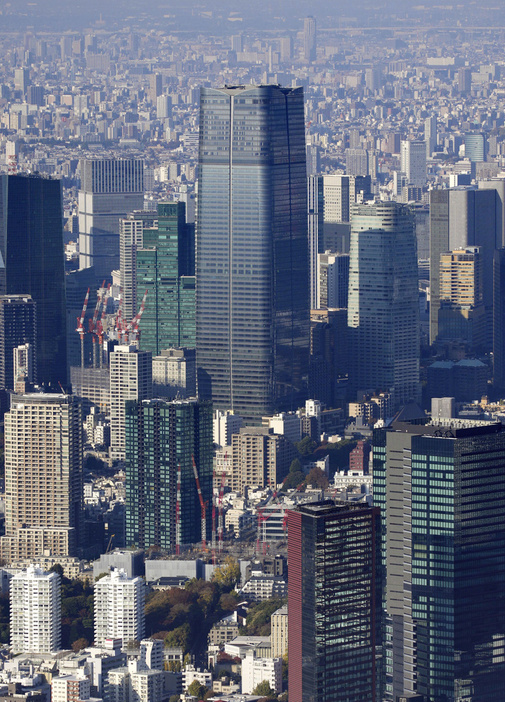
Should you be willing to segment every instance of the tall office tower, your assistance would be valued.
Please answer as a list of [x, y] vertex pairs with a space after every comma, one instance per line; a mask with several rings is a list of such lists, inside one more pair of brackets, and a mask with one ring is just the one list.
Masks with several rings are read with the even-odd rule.
[[486, 134], [474, 132], [475, 133], [467, 133], [464, 135], [465, 157], [472, 162], [482, 162], [486, 160]]
[[500, 248], [505, 245], [505, 178], [491, 178], [484, 180], [479, 180], [477, 184], [479, 190], [491, 190], [495, 191], [496, 225], [498, 229], [496, 247]]
[[133, 641], [139, 641], [143, 639], [145, 634], [145, 583], [142, 577], [129, 578], [123, 569], [112, 569], [111, 573], [96, 582], [94, 590], [94, 646], [103, 646], [106, 639], [122, 639], [124, 646]]
[[197, 311], [196, 315], [198, 383], [200, 397], [212, 398], [217, 409], [232, 409], [249, 421], [257, 421], [279, 409], [297, 408], [304, 397], [308, 365], [309, 327], [308, 252], [305, 149], [302, 89], [273, 86], [239, 86], [201, 90], [198, 220], [197, 243]]
[[157, 355], [169, 347], [180, 347], [195, 348], [195, 313], [194, 239], [191, 235], [191, 228], [186, 225], [184, 203], [158, 203], [158, 228], [143, 228], [143, 247], [137, 249], [136, 258], [137, 298], [147, 290], [145, 307], [140, 324], [140, 347]]
[[280, 59], [282, 63], [290, 61], [292, 59], [293, 49], [293, 41], [291, 35], [286, 37], [282, 37], [279, 39], [280, 53]]
[[125, 460], [125, 404], [127, 400], [140, 400], [149, 399], [152, 395], [152, 354], [147, 351], [141, 351], [134, 346], [116, 346], [114, 350], [110, 355], [110, 416], [111, 438], [111, 459], [116, 460]]
[[[212, 501], [213, 448], [212, 433], [212, 404], [194, 399], [168, 402], [157, 400], [133, 401], [127, 402], [125, 420], [126, 430], [126, 543], [145, 549], [151, 546], [157, 546], [167, 551], [174, 551], [176, 546], [194, 544], [211, 536], [211, 521], [207, 518], [206, 533], [202, 534], [202, 526], [200, 503], [193, 468], [193, 457], [197, 467], [203, 500], [210, 505]], [[180, 488], [177, 480], [180, 470]]]
[[457, 341], [467, 343], [476, 351], [486, 348], [486, 331], [485, 327], [486, 317], [483, 301], [483, 272], [481, 247], [467, 247], [442, 254], [440, 258], [440, 305], [438, 319], [438, 341]]
[[495, 189], [449, 189], [447, 190], [431, 190], [430, 195], [430, 344], [436, 343], [438, 335], [438, 312], [440, 305], [440, 258], [442, 253], [458, 248], [470, 246], [480, 246], [483, 260], [483, 297], [486, 310], [486, 327], [488, 331], [487, 345], [490, 350], [492, 343], [491, 335], [492, 325], [493, 291], [493, 260], [494, 250], [503, 246], [502, 220], [499, 205], [499, 191]]
[[166, 95], [159, 95], [156, 100], [156, 116], [158, 120], [162, 120], [166, 119], [171, 116], [171, 98]]
[[331, 174], [322, 176], [323, 182], [324, 223], [333, 223], [348, 222], [350, 219], [350, 207], [359, 200], [363, 201], [371, 198], [372, 190], [372, 184], [370, 175], [350, 175]]
[[239, 53], [243, 52], [243, 35], [239, 34], [240, 35], [232, 35], [230, 39], [231, 43], [231, 50], [236, 52]]
[[316, 176], [320, 171], [320, 146], [313, 144], [307, 144], [306, 147], [307, 176]]
[[424, 139], [426, 147], [426, 157], [427, 159], [431, 158], [434, 151], [437, 145], [437, 118], [435, 114], [433, 116], [426, 118], [424, 124]]
[[310, 309], [315, 309], [317, 305], [318, 263], [318, 256], [321, 252], [324, 241], [323, 238], [324, 214], [323, 185], [323, 177], [315, 175], [309, 175], [307, 181], [308, 187], [307, 191], [308, 213], [309, 258], [309, 277]]
[[29, 68], [19, 68], [14, 70], [14, 84], [15, 90], [17, 90], [24, 94], [26, 93], [27, 88], [30, 83], [29, 74]]
[[59, 650], [61, 646], [61, 580], [59, 574], [52, 572], [45, 572], [38, 566], [30, 565], [27, 570], [16, 574], [10, 582], [10, 636], [11, 646], [14, 653], [25, 653], [44, 654], [53, 653]]
[[0, 555], [8, 561], [25, 558], [33, 560], [49, 551], [54, 555], [75, 555], [80, 545], [82, 525], [82, 419], [80, 403], [78, 398], [61, 394], [27, 394], [13, 396], [10, 410], [5, 416], [5, 536], [0, 538]]
[[348, 308], [348, 323], [350, 338], [350, 382], [354, 390], [392, 391], [396, 407], [419, 398], [419, 364], [420, 354], [416, 243], [413, 217], [408, 207], [394, 202], [377, 202], [364, 205], [354, 205], [351, 209], [351, 239]]
[[137, 250], [142, 247], [144, 228], [152, 228], [157, 226], [157, 212], [144, 210], [140, 210], [129, 214], [126, 218], [119, 219], [120, 265], [121, 295], [122, 305], [122, 317], [129, 322], [138, 313], [137, 296], [137, 274], [136, 270], [137, 260]]
[[61, 182], [33, 175], [1, 175], [0, 180], [0, 252], [3, 262], [0, 272], [0, 290], [1, 294], [31, 296], [37, 307], [37, 339], [36, 352], [37, 380], [41, 384], [57, 387], [60, 382], [65, 387], [67, 380], [65, 289]]
[[80, 161], [81, 179], [78, 204], [79, 210], [79, 268], [84, 269], [93, 266], [97, 280], [110, 280], [112, 270], [119, 269], [120, 261], [119, 232], [119, 220], [130, 212], [143, 209], [144, 199], [144, 160], [129, 158], [124, 160], [112, 159], [84, 159]]
[[328, 252], [318, 255], [319, 269], [317, 297], [317, 309], [340, 308], [347, 308], [348, 304], [349, 270], [349, 254], [335, 254]]
[[34, 382], [36, 378], [36, 357], [35, 353], [37, 337], [36, 330], [36, 305], [30, 295], [2, 295], [0, 299], [0, 385], [2, 389], [14, 390], [16, 375], [14, 371], [15, 359], [15, 351], [18, 346], [28, 344], [29, 364], [27, 381]]
[[395, 422], [390, 429], [375, 430], [373, 440], [373, 481], [374, 505], [381, 508], [386, 578], [385, 603], [387, 618], [386, 683], [387, 699], [398, 700], [399, 696], [417, 693], [425, 700], [464, 700], [483, 702], [499, 699], [503, 692], [505, 611], [505, 525], [500, 516], [505, 495], [505, 433], [499, 423], [451, 419], [433, 419], [429, 424]]
[[310, 16], [304, 19], [303, 36], [303, 58], [309, 62], [315, 61], [317, 57], [317, 52], [316, 21], [314, 17]]
[[493, 383], [498, 388], [505, 388], [505, 248], [501, 248], [494, 251], [493, 270]]
[[368, 175], [369, 171], [369, 158], [368, 153], [365, 149], [359, 148], [348, 148], [345, 150], [346, 164], [346, 175], [350, 175], [361, 176]]
[[336, 503], [326, 501], [302, 506], [288, 512], [288, 558], [289, 562], [288, 607], [289, 692], [290, 702], [357, 702], [382, 700], [380, 661], [380, 648], [382, 644], [382, 576], [380, 542], [380, 513], [377, 508], [357, 503]]
[[426, 185], [426, 145], [425, 141], [411, 141], [407, 140], [401, 142], [400, 156], [401, 160], [401, 171], [406, 175], [408, 184], [421, 188]]
[[461, 67], [458, 71], [458, 89], [461, 94], [468, 94], [471, 92], [472, 82], [472, 73], [470, 68], [465, 67]]

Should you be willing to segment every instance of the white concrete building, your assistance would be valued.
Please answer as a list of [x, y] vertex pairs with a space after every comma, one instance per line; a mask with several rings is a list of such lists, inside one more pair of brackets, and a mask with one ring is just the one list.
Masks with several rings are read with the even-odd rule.
[[231, 438], [232, 434], [238, 433], [243, 424], [243, 419], [239, 416], [234, 414], [232, 410], [221, 411], [215, 409], [213, 419], [213, 439], [214, 443], [221, 447], [226, 446], [231, 446], [232, 442]]
[[111, 456], [112, 460], [125, 460], [125, 401], [130, 400], [144, 400], [152, 397], [152, 357], [149, 351], [141, 351], [133, 345], [124, 345], [116, 347], [110, 355], [110, 404]]
[[211, 689], [212, 685], [212, 673], [206, 670], [202, 670], [189, 663], [185, 668], [182, 673], [183, 690], [187, 691], [188, 687], [196, 680], [201, 684]]
[[273, 429], [274, 434], [279, 434], [284, 435], [287, 439], [293, 443], [300, 441], [302, 437], [301, 426], [301, 419], [299, 415], [293, 412], [284, 412], [268, 417], [262, 417], [262, 425]]
[[82, 670], [76, 674], [60, 675], [52, 679], [51, 684], [51, 702], [74, 702], [88, 700], [90, 697], [90, 682]]
[[145, 639], [140, 642], [140, 662], [139, 669], [145, 669], [164, 670], [164, 642], [159, 639]]
[[248, 652], [242, 663], [242, 694], [251, 694], [258, 684], [266, 680], [274, 692], [279, 693], [282, 691], [282, 662], [280, 658], [255, 658], [253, 652]]
[[123, 667], [111, 670], [109, 673], [105, 697], [108, 702], [160, 702], [165, 698], [164, 689], [164, 679], [165, 673], [160, 670], [140, 670], [138, 660], [129, 661], [128, 667]]
[[145, 616], [144, 612], [145, 598], [145, 583], [141, 577], [129, 578], [124, 570], [113, 570], [109, 575], [102, 578], [95, 583], [94, 609], [95, 646], [103, 646], [107, 638], [121, 638], [124, 646], [134, 640], [139, 641], [143, 639], [145, 631]]
[[56, 573], [46, 573], [40, 567], [31, 565], [26, 571], [13, 576], [10, 586], [10, 625], [11, 645], [13, 653], [51, 653], [60, 649], [61, 641], [61, 585], [60, 576]]

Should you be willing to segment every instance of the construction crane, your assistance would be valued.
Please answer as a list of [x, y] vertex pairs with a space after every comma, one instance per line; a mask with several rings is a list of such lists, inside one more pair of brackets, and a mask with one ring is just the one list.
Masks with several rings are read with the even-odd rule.
[[101, 317], [97, 320], [96, 325], [96, 329], [98, 337], [99, 349], [99, 367], [102, 368], [103, 366], [103, 343], [104, 329], [103, 327], [107, 311], [107, 306], [108, 300], [110, 296], [111, 284], [109, 284], [105, 292], [103, 297], [102, 304], [103, 304]]
[[192, 456], [192, 461], [193, 469], [201, 510], [201, 519], [202, 541], [202, 548], [205, 552], [207, 550], [206, 539], [206, 508], [205, 503], [203, 500], [199, 478], [196, 464], [193, 454]]
[[[225, 468], [222, 474], [220, 490], [219, 489], [218, 508], [218, 548], [220, 552], [223, 547], [223, 534], [224, 530], [223, 519], [223, 500], [224, 490], [226, 483], [226, 477], [227, 473]], [[225, 465], [226, 467], [228, 455], [225, 452]]]
[[175, 545], [175, 549], [176, 555], [180, 555], [181, 535], [180, 513], [181, 493], [181, 465], [179, 461], [177, 472], [177, 481], [176, 504], [176, 526]]
[[96, 368], [97, 367], [96, 330], [96, 326], [100, 310], [102, 303], [104, 293], [102, 291], [105, 287], [105, 280], [103, 280], [102, 286], [97, 292], [97, 301], [92, 319], [89, 320], [89, 331], [92, 335], [93, 347], [93, 367]]
[[84, 327], [84, 321], [89, 299], [90, 292], [90, 288], [88, 287], [80, 317], [77, 317], [77, 327], [76, 331], [80, 334], [81, 348], [81, 368], [84, 368], [84, 336], [85, 332]]
[[128, 326], [128, 328], [135, 336], [137, 340], [140, 334], [139, 327], [141, 318], [144, 312], [147, 296], [149, 291], [146, 289], [143, 297], [139, 311], [134, 317], [131, 322]]

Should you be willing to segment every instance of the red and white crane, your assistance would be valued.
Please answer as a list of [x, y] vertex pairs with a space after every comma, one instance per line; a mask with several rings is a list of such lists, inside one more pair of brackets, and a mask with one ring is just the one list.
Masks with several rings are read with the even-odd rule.
[[206, 537], [206, 507], [203, 498], [196, 464], [193, 454], [192, 457], [192, 461], [193, 469], [201, 510], [201, 521], [202, 543], [202, 548], [205, 552], [207, 550]]
[[90, 292], [90, 288], [88, 287], [80, 317], [77, 317], [77, 327], [76, 331], [80, 334], [81, 348], [81, 368], [84, 368], [84, 336], [85, 332], [84, 327], [84, 321], [89, 299]]

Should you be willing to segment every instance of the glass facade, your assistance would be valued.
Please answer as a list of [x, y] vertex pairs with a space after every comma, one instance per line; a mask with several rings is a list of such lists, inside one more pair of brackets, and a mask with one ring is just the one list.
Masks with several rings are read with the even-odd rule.
[[505, 494], [505, 435], [500, 425], [469, 422], [457, 429], [449, 426], [405, 426], [395, 431], [375, 430], [374, 435], [374, 504], [380, 507], [383, 515], [383, 553], [387, 576], [385, 606], [388, 617], [390, 639], [386, 654], [388, 700], [409, 692], [416, 692], [431, 702], [490, 702], [503, 692], [505, 611], [503, 594], [505, 582], [505, 528], [500, 513]]
[[296, 409], [304, 399], [308, 372], [309, 326], [308, 253], [305, 146], [302, 88], [285, 89], [277, 86], [239, 87], [201, 90], [198, 210], [197, 225], [197, 357], [199, 394], [213, 400], [217, 408], [230, 409], [254, 422], [278, 409]]
[[289, 639], [289, 695], [293, 702], [377, 702], [382, 699], [382, 685], [380, 648], [382, 643], [382, 580], [380, 564], [380, 513], [378, 509], [356, 504], [336, 504], [328, 501], [303, 506], [288, 514], [288, 557], [290, 568], [288, 595]]
[[194, 245], [190, 229], [185, 222], [185, 204], [179, 203], [158, 203], [158, 228], [143, 229], [143, 246], [137, 250], [136, 259], [137, 296], [139, 304], [145, 291], [147, 295], [144, 312], [140, 323], [140, 347], [158, 356], [164, 348], [177, 347], [195, 348], [195, 300]]
[[30, 295], [36, 304], [37, 330], [37, 379], [39, 383], [59, 390], [59, 382], [64, 387], [67, 382], [66, 332], [66, 314], [62, 201], [61, 182], [33, 175], [1, 175], [0, 180], [0, 252], [4, 264], [0, 269], [0, 290], [2, 294], [13, 294]]
[[[212, 407], [210, 403], [191, 400], [180, 400], [169, 402], [158, 400], [148, 400], [140, 402], [127, 400], [125, 420], [126, 462], [126, 544], [146, 548], [155, 545], [167, 551], [173, 551], [176, 544], [176, 521], [177, 475], [179, 464], [181, 471], [180, 534], [182, 544], [193, 544], [201, 541], [202, 534], [200, 505], [192, 465], [192, 455], [195, 459], [204, 501], [211, 505], [212, 497], [213, 443], [212, 438]], [[210, 519], [207, 519], [207, 539], [211, 530]]]

